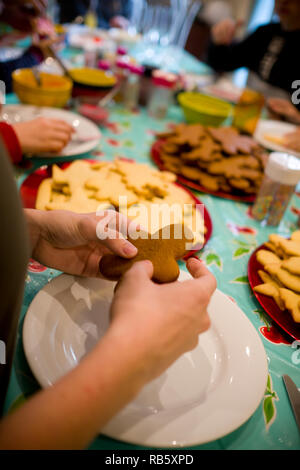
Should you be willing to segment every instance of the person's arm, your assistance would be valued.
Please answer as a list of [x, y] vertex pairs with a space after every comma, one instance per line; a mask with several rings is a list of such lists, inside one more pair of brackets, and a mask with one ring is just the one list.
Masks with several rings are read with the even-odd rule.
[[1, 2], [0, 17], [0, 21], [10, 25], [15, 29], [19, 31], [30, 33], [34, 30], [36, 19], [46, 16], [47, 4], [47, 0], [2, 0]]
[[133, 6], [131, 0], [122, 0], [121, 3], [121, 8], [119, 12], [114, 16], [110, 19], [110, 26], [123, 29], [127, 29], [129, 27], [132, 11]]
[[46, 266], [57, 269], [66, 273], [88, 277], [101, 277], [99, 271], [99, 262], [104, 253], [112, 252], [126, 258], [136, 255], [137, 250], [126, 238], [128, 227], [135, 229], [136, 225], [133, 221], [113, 210], [102, 211], [99, 215], [94, 213], [80, 214], [64, 210], [48, 211], [42, 211], [34, 209], [24, 209], [27, 222], [31, 247], [31, 257]]
[[76, 449], [85, 448], [111, 417], [115, 414], [138, 393], [143, 383], [144, 377], [140, 372], [140, 366], [137, 362], [138, 354], [134, 357], [132, 353], [132, 348], [128, 349], [126, 344], [122, 344], [122, 341], [116, 342], [108, 334], [82, 362], [70, 373], [52, 387], [38, 393], [33, 397], [20, 409], [13, 414], [7, 416], [0, 424], [0, 449]]
[[11, 158], [12, 162], [16, 164], [21, 162], [22, 158], [22, 149], [18, 138], [14, 130], [13, 126], [10, 125], [4, 122], [0, 122], [0, 134], [7, 150], [8, 154]]
[[218, 42], [212, 39], [208, 47], [207, 60], [208, 64], [217, 71], [228, 72], [235, 70], [241, 67], [246, 67], [251, 68], [251, 66], [256, 57], [257, 51], [261, 46], [261, 30], [259, 27], [257, 30], [241, 41], [233, 42], [226, 40]]
[[46, 152], [51, 152], [56, 153], [60, 151], [68, 144], [71, 139], [74, 129], [69, 123], [59, 119], [40, 117], [32, 120], [16, 123], [12, 125], [14, 131], [19, 141], [23, 153], [28, 154], [34, 154]]
[[300, 125], [300, 112], [295, 105], [289, 101], [281, 98], [272, 97], [267, 100], [267, 108], [271, 114], [271, 116], [276, 118], [282, 119], [297, 125]]
[[55, 119], [51, 119], [40, 117], [30, 121], [26, 121], [10, 125], [4, 122], [0, 122], [0, 133], [13, 163], [19, 163], [22, 159], [22, 154], [33, 154], [33, 155], [44, 152], [53, 152], [54, 154], [62, 150], [69, 142], [74, 131], [74, 128], [69, 124], [63, 121]]
[[[186, 263], [194, 280], [161, 285], [154, 284], [151, 279], [153, 272], [152, 264], [146, 261], [137, 263], [125, 274], [116, 291], [111, 308], [111, 324], [106, 334], [90, 354], [83, 359], [78, 366], [54, 385], [40, 392], [27, 401], [22, 407], [4, 418], [0, 425], [0, 449], [77, 449], [86, 447], [106, 423], [122, 408], [133, 399], [145, 384], [157, 377], [182, 354], [196, 347], [199, 335], [211, 325], [207, 313], [207, 306], [216, 287], [215, 279], [202, 262], [193, 258]], [[97, 221], [93, 216], [68, 213], [64, 211], [47, 214], [39, 211], [25, 211], [29, 224], [33, 253], [39, 261], [52, 260], [51, 265], [68, 265], [69, 272], [88, 276], [97, 275], [101, 251], [96, 248], [102, 244], [95, 235]], [[108, 238], [105, 242], [105, 250], [109, 247], [118, 254], [124, 253], [127, 241], [122, 238], [118, 239]], [[122, 222], [123, 216], [115, 214], [118, 222]]]

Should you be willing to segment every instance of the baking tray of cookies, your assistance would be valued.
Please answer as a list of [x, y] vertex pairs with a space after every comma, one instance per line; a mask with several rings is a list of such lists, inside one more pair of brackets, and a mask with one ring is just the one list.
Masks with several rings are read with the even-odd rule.
[[227, 199], [250, 203], [254, 202], [262, 177], [267, 156], [265, 152], [252, 137], [240, 134], [238, 130], [231, 127], [215, 128], [202, 126], [198, 124], [191, 125], [181, 124], [176, 126], [171, 131], [157, 135], [158, 140], [154, 142], [151, 148], [151, 158], [160, 170], [175, 172], [178, 181], [191, 189]]
[[[39, 190], [45, 183], [50, 182], [53, 175], [53, 168], [55, 168], [59, 177], [63, 177], [63, 172], [68, 169], [74, 162], [63, 162], [65, 163], [50, 165], [45, 165], [32, 172], [23, 182], [20, 188], [20, 193], [24, 208], [42, 208], [37, 206]], [[211, 218], [207, 210], [201, 201], [190, 191], [177, 182], [168, 183], [173, 186], [176, 193], [181, 191], [180, 197], [184, 193], [191, 203], [195, 203], [195, 210], [198, 211], [197, 205], [201, 204], [203, 208], [202, 217], [203, 215], [205, 232], [203, 235], [203, 243], [200, 249], [208, 242], [212, 234], [213, 227]], [[96, 166], [104, 163], [111, 164], [113, 162], [85, 159], [77, 160], [77, 162], [87, 162]], [[51, 203], [51, 206], [45, 210], [52, 210], [62, 208], [70, 210], [77, 210], [66, 207], [61, 207], [61, 201], [59, 197], [59, 204]], [[188, 253], [184, 258], [186, 259], [199, 251], [198, 247], [188, 252]], [[132, 160], [123, 158], [122, 161], [132, 164], [137, 163]], [[91, 206], [84, 212], [97, 210]], [[58, 195], [63, 197], [63, 193]], [[154, 169], [159, 174], [161, 173]], [[97, 209], [100, 203], [98, 202]], [[127, 214], [130, 215], [130, 210]]]
[[272, 319], [283, 331], [296, 340], [300, 340], [300, 323], [295, 322], [292, 316], [288, 310], [284, 309], [284, 306], [280, 308], [273, 297], [255, 291], [255, 287], [262, 285], [264, 282], [259, 275], [259, 271], [264, 271], [264, 266], [257, 259], [257, 253], [261, 250], [272, 252], [267, 245], [263, 244], [254, 251], [249, 259], [248, 266], [248, 280], [253, 293], [261, 306]]

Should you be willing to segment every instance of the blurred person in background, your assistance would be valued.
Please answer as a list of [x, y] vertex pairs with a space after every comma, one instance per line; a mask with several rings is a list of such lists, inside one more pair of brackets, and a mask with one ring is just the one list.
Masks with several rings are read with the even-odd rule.
[[[32, 44], [20, 57], [10, 60], [0, 62], [0, 78], [5, 84], [7, 94], [12, 91], [12, 72], [17, 69], [35, 66], [42, 62], [48, 55], [47, 49], [48, 45], [54, 45], [61, 40], [56, 34], [53, 25], [47, 17], [47, 0], [0, 0], [0, 47], [11, 46], [17, 41], [28, 36], [32, 36]], [[16, 123], [12, 125], [0, 121], [0, 133], [13, 163], [20, 163], [24, 154], [35, 154], [41, 152], [60, 152], [69, 142], [74, 130], [69, 124], [57, 119], [37, 118], [31, 121]]]
[[47, 0], [0, 0], [0, 47], [13, 46], [19, 40], [28, 37], [32, 37], [32, 43], [19, 57], [8, 60], [0, 61], [0, 80], [4, 81], [6, 86], [6, 93], [12, 92], [12, 72], [19, 68], [29, 68], [39, 64], [48, 56], [48, 45], [52, 46], [60, 42], [62, 38], [57, 36], [55, 32], [54, 26], [47, 17]]
[[219, 72], [230, 72], [242, 67], [248, 68], [250, 72], [247, 86], [261, 92], [267, 98], [267, 106], [274, 116], [296, 123], [300, 123], [300, 113], [291, 101], [291, 96], [294, 91], [292, 87], [293, 82], [300, 78], [300, 65], [297, 59], [300, 40], [300, 0], [275, 0], [275, 8], [274, 12], [278, 15], [279, 21], [269, 23], [258, 28], [251, 34], [241, 41], [234, 41], [238, 29], [243, 24], [242, 20], [235, 21], [229, 18], [222, 20], [213, 26], [211, 32], [211, 40], [207, 57], [209, 65]]
[[113, 27], [124, 29], [128, 28], [129, 24], [129, 19], [131, 15], [133, 0], [109, 0], [111, 1], [103, 0], [80, 0], [72, 2], [64, 0], [58, 0], [59, 14], [59, 23], [70, 23], [76, 21], [74, 20], [82, 19], [82, 23], [86, 15], [91, 8], [96, 15], [98, 24], [96, 25], [100, 28], [106, 29]]

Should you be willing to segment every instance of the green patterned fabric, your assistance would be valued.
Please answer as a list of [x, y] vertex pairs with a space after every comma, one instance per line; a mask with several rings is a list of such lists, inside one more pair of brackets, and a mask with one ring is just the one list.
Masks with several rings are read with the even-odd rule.
[[[247, 265], [250, 255], [256, 247], [266, 241], [269, 234], [274, 232], [286, 236], [297, 228], [297, 212], [300, 207], [299, 195], [295, 194], [280, 226], [276, 228], [263, 228], [249, 216], [249, 205], [194, 192], [209, 210], [213, 225], [213, 235], [199, 255], [206, 263], [216, 277], [219, 289], [231, 297], [245, 313], [253, 325], [261, 339], [267, 354], [269, 369], [268, 383], [262, 402], [247, 422], [234, 432], [216, 441], [194, 448], [199, 449], [300, 449], [300, 436], [282, 380], [282, 374], [288, 374], [300, 387], [300, 355], [297, 350], [297, 344], [290, 338], [283, 335], [257, 302], [250, 289], [247, 278]], [[129, 112], [116, 105], [111, 109], [108, 127], [102, 130], [103, 134], [99, 147], [89, 154], [89, 158], [110, 160], [118, 156], [123, 156], [152, 165], [149, 155], [150, 148], [154, 139], [154, 132], [165, 130], [170, 122], [182, 122], [183, 118], [180, 108], [172, 107], [166, 119], [161, 121], [150, 118], [144, 110], [134, 113]], [[4, 411], [9, 412], [22, 404], [24, 400], [39, 388], [37, 383], [30, 370], [25, 358], [22, 345], [22, 326], [24, 317], [30, 303], [39, 290], [59, 273], [51, 269], [38, 270], [32, 262], [28, 268], [25, 293], [20, 321], [19, 334], [13, 370]], [[91, 445], [90, 449], [127, 449], [132, 450], [141, 448], [107, 438], [99, 435]], [[20, 186], [27, 175], [43, 164], [48, 164], [47, 160], [35, 159], [30, 162], [31, 166], [25, 170], [16, 169], [16, 178]], [[17, 102], [14, 96], [8, 98], [8, 103]], [[245, 397], [240, 396], [241, 403]], [[180, 268], [185, 269], [184, 263]]]

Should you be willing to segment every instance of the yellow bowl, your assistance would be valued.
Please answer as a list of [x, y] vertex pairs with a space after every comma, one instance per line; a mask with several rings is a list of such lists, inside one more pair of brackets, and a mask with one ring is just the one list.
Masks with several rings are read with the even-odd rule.
[[87, 68], [78, 68], [70, 70], [70, 73], [76, 85], [80, 85], [84, 87], [101, 88], [112, 88], [116, 83], [116, 77], [112, 74], [105, 72], [106, 71], [91, 68]]
[[181, 106], [187, 122], [190, 123], [199, 123], [208, 126], [218, 127], [232, 114], [232, 105], [223, 100], [196, 92], [183, 92], [178, 95], [178, 101]]
[[12, 73], [13, 85], [13, 89], [22, 103], [39, 106], [64, 107], [70, 99], [73, 85], [71, 80], [66, 77], [58, 75], [54, 75], [42, 72], [40, 73], [41, 83], [41, 87], [37, 84], [31, 69], [18, 69]]
[[101, 70], [88, 68], [78, 68], [70, 70], [71, 75], [73, 80], [73, 87], [72, 96], [77, 99], [87, 102], [96, 104], [101, 99], [116, 85], [117, 81], [116, 77], [112, 74]]

